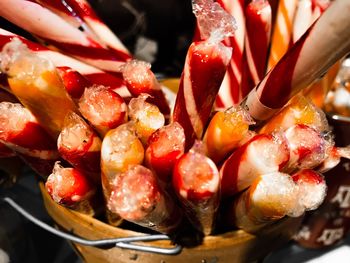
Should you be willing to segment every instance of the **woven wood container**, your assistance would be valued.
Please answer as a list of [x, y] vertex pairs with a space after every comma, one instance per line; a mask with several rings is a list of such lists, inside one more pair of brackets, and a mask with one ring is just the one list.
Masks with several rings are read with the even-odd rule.
[[[106, 249], [88, 246], [72, 243], [77, 252], [85, 262], [98, 263], [116, 262], [169, 263], [182, 262], [201, 263], [252, 262], [261, 260], [270, 252], [277, 247], [286, 243], [297, 230], [301, 222], [301, 218], [293, 219], [289, 218], [279, 222], [265, 230], [263, 234], [256, 236], [247, 233], [241, 230], [228, 232], [220, 235], [205, 237], [200, 245], [190, 248], [184, 247], [180, 253], [176, 255], [166, 255], [119, 248], [115, 247]], [[139, 236], [144, 234], [143, 233], [127, 230], [109, 225], [90, 217], [63, 207], [54, 203], [41, 183], [40, 188], [42, 193], [45, 206], [49, 214], [60, 228], [81, 237], [92, 240], [100, 239]], [[145, 245], [155, 246], [164, 248], [172, 246], [169, 241], [162, 240], [143, 243]]]

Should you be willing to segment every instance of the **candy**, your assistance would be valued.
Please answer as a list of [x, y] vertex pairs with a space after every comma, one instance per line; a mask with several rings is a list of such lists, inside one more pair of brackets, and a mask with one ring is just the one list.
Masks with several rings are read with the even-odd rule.
[[66, 91], [54, 65], [49, 61], [39, 56], [32, 52], [21, 42], [17, 38], [5, 45], [0, 55], [1, 61], [1, 70], [7, 74], [9, 86], [11, 91], [20, 101], [24, 105], [29, 109], [41, 124], [51, 135], [56, 140], [62, 128], [63, 122], [67, 113], [71, 111], [77, 111], [75, 104], [69, 96]]
[[44, 178], [45, 178], [51, 173], [54, 163], [59, 157], [55, 142], [42, 126], [38, 122], [31, 112], [18, 103], [2, 102], [0, 104], [0, 142], [21, 157], [33, 170]]
[[101, 85], [99, 86], [92, 86], [85, 88], [84, 92], [82, 96], [79, 101], [79, 109], [82, 114], [90, 123], [102, 137], [111, 129], [115, 128], [127, 121], [127, 106], [122, 97], [117, 94], [107, 87]]
[[145, 94], [141, 94], [139, 97], [131, 99], [128, 105], [129, 116], [130, 120], [134, 121], [136, 132], [143, 144], [146, 145], [149, 137], [158, 129], [164, 126], [165, 120], [164, 115], [160, 111], [158, 107], [146, 101], [149, 95]]
[[83, 172], [90, 177], [93, 182], [99, 185], [101, 181], [100, 174], [100, 164], [101, 144], [101, 140], [96, 133], [81, 117], [74, 113], [70, 113], [66, 117], [63, 128], [58, 138], [57, 144], [60, 155], [74, 167]]
[[59, 204], [89, 215], [95, 215], [96, 211], [96, 205], [95, 201], [97, 190], [95, 186], [89, 181], [85, 174], [78, 170], [73, 168], [65, 168], [61, 166], [59, 162], [57, 162], [54, 167], [52, 174], [48, 178], [45, 184], [47, 191], [54, 201]]
[[273, 31], [269, 56], [267, 70], [268, 72], [272, 67], [276, 65], [281, 58], [288, 50], [291, 42], [292, 36], [292, 29], [296, 7], [297, 9], [298, 0], [279, 0], [277, 15]]
[[171, 181], [173, 169], [175, 164], [177, 160], [181, 157], [185, 150], [185, 136], [183, 128], [176, 121], [170, 124], [159, 129], [153, 133], [150, 137], [148, 141], [148, 146], [145, 153], [145, 162], [147, 166], [155, 173], [160, 181], [160, 183], [167, 184]]
[[284, 167], [284, 171], [291, 172], [289, 171], [294, 171], [297, 169], [312, 169], [318, 165], [326, 158], [328, 149], [333, 145], [333, 141], [326, 138], [327, 137], [322, 136], [320, 132], [306, 125], [300, 124], [288, 128], [285, 132], [285, 135], [287, 139], [290, 151], [290, 158], [288, 164]]
[[132, 95], [136, 97], [144, 93], [150, 95], [147, 100], [149, 102], [156, 105], [164, 115], [166, 115], [169, 119], [170, 110], [169, 105], [163, 92], [160, 84], [157, 80], [154, 74], [151, 70], [151, 65], [143, 61], [133, 60], [126, 63], [122, 68], [123, 77], [129, 90]]
[[244, 4], [244, 0], [218, 0], [217, 2], [229, 13], [235, 18], [237, 24], [237, 28], [234, 37], [228, 37], [224, 39], [225, 45], [233, 48], [232, 56], [229, 64], [227, 68], [227, 71], [220, 87], [218, 95], [216, 101], [216, 107], [222, 109], [226, 109], [241, 102], [242, 99], [241, 88], [240, 89], [242, 74], [242, 63], [244, 46], [245, 28]]
[[219, 206], [220, 192], [220, 178], [218, 170], [215, 164], [207, 157], [203, 153], [202, 145], [198, 140], [196, 142], [189, 152], [185, 154], [179, 159], [174, 168], [173, 177], [173, 187], [189, 219], [195, 227], [206, 235], [209, 235], [213, 230], [217, 212]]
[[122, 175], [117, 178], [114, 184], [112, 193], [108, 202], [108, 208], [113, 212], [118, 214], [124, 219], [154, 230], [163, 233], [171, 233], [180, 223], [182, 218], [182, 214], [175, 204], [166, 193], [164, 193], [158, 185], [155, 175], [148, 169], [140, 165], [135, 165], [129, 167]]
[[233, 18], [222, 9], [218, 4], [209, 0], [207, 1], [194, 1], [194, 13], [196, 14], [202, 38], [207, 40], [192, 43], [188, 51], [183, 72], [181, 77], [179, 90], [176, 99], [173, 115], [173, 120], [179, 123], [184, 128], [186, 136], [186, 150], [191, 147], [195, 139], [201, 139], [203, 131], [212, 109], [217, 94], [226, 71], [226, 68], [231, 58], [232, 50], [219, 42], [223, 39], [233, 34], [235, 26]]
[[118, 75], [118, 67], [131, 57], [122, 53], [115, 52], [102, 46], [97, 42], [87, 36], [78, 29], [69, 24], [60, 17], [40, 5], [30, 1], [12, 0], [11, 4], [0, 2], [0, 14], [6, 19], [18, 26], [48, 42], [62, 51], [99, 68]]
[[323, 111], [311, 103], [310, 100], [301, 95], [296, 95], [298, 96], [293, 97], [284, 108], [270, 119], [264, 126], [260, 128], [259, 133], [270, 133], [276, 131], [283, 131], [294, 125], [299, 124], [303, 124], [311, 127], [319, 131], [329, 131], [329, 126], [326, 117]]
[[234, 151], [223, 164], [220, 169], [221, 183], [221, 192], [224, 197], [229, 197], [249, 187], [256, 178], [264, 174], [280, 171], [288, 162], [290, 153], [286, 139], [281, 134], [261, 134], [255, 136], [249, 141]]
[[286, 216], [286, 215], [293, 216], [295, 211], [300, 209], [298, 201], [298, 188], [289, 175], [282, 173], [277, 172], [261, 175], [254, 180], [250, 188], [243, 192], [238, 198], [227, 205], [223, 216], [224, 222], [228, 225], [234, 225], [248, 232], [256, 232], [262, 228], [267, 226]]
[[264, 76], [266, 71], [267, 55], [270, 42], [272, 18], [271, 7], [267, 0], [252, 0], [247, 6], [245, 12], [246, 17], [245, 21], [246, 25], [245, 48], [245, 56], [243, 62], [242, 85], [242, 94], [244, 98], [248, 94], [250, 90], [254, 88]]
[[248, 135], [249, 125], [254, 123], [249, 116], [245, 110], [238, 106], [237, 107], [233, 107], [223, 112], [220, 111], [216, 113], [210, 121], [205, 133], [203, 140], [207, 150], [207, 154], [216, 164], [223, 160], [225, 156], [226, 156], [241, 144], [242, 141], [245, 140]]
[[[268, 119], [288, 102], [288, 100], [301, 90], [306, 87], [319, 77], [338, 60], [350, 51], [350, 40], [347, 36], [350, 25], [350, 21], [347, 16], [350, 11], [350, 3], [346, 1], [335, 1], [330, 6], [323, 14], [309, 29], [292, 47], [283, 57], [276, 66], [272, 69], [249, 95], [243, 104], [247, 106], [252, 117], [256, 120], [264, 120]], [[327, 31], [327, 37], [324, 36]]]

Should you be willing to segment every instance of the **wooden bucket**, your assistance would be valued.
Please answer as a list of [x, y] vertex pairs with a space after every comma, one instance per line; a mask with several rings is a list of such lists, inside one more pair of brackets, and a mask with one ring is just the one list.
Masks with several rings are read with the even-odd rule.
[[[75, 243], [71, 243], [81, 258], [86, 262], [96, 263], [119, 262], [133, 262], [152, 263], [157, 262], [162, 263], [195, 262], [202, 263], [249, 262], [261, 260], [271, 251], [289, 241], [294, 234], [298, 229], [301, 222], [301, 218], [288, 218], [277, 223], [266, 230], [263, 234], [256, 236], [247, 233], [241, 230], [228, 232], [217, 236], [209, 236], [204, 238], [202, 244], [191, 248], [184, 247], [180, 253], [176, 255], [166, 255], [119, 248], [115, 247], [106, 249], [82, 245]], [[142, 233], [111, 226], [88, 216], [63, 207], [55, 203], [47, 193], [42, 183], [40, 183], [40, 187], [46, 209], [58, 226], [75, 235], [91, 240], [114, 238], [138, 236], [144, 235]], [[161, 247], [171, 247], [170, 242], [165, 240], [142, 243], [146, 245]]]

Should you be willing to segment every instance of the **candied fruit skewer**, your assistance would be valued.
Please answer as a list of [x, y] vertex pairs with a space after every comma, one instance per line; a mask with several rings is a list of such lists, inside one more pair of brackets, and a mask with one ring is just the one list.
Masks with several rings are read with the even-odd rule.
[[77, 111], [77, 108], [65, 89], [62, 81], [55, 67], [50, 61], [43, 58], [32, 52], [21, 42], [17, 38], [11, 42], [5, 45], [0, 55], [1, 61], [1, 70], [7, 74], [9, 86], [11, 91], [25, 107], [29, 109], [41, 124], [50, 134], [56, 140], [62, 128], [64, 118], [69, 111]]
[[176, 163], [174, 168], [172, 181], [174, 190], [180, 201], [188, 218], [195, 228], [207, 235], [211, 234], [213, 230], [220, 201], [220, 178], [218, 169], [212, 160], [205, 156], [203, 146], [200, 141], [196, 141], [190, 151], [181, 156]]
[[110, 130], [113, 129], [126, 122], [128, 117], [127, 110], [127, 106], [123, 98], [108, 87], [102, 86], [103, 85], [97, 86], [95, 85], [90, 87], [86, 87], [83, 94], [80, 99], [78, 105], [81, 113], [90, 123], [102, 137]]
[[147, 145], [148, 140], [151, 135], [158, 129], [164, 126], [165, 122], [165, 117], [160, 111], [158, 107], [146, 101], [150, 95], [142, 94], [136, 98], [132, 98], [129, 103], [128, 106], [129, 119], [134, 122], [136, 130], [136, 134], [137, 134], [144, 145]]
[[59, 0], [52, 1], [44, 0], [37, 0], [35, 1], [50, 9], [58, 15], [65, 19], [69, 23], [78, 27], [83, 27], [85, 33], [89, 34], [96, 38], [97, 37], [97, 41], [103, 46], [105, 46], [117, 52], [124, 53], [130, 56], [129, 52], [119, 39], [106, 25], [98, 16], [87, 1], [81, 0], [67, 0], [63, 1]]
[[242, 96], [245, 97], [260, 81], [264, 76], [266, 71], [267, 57], [271, 37], [272, 15], [271, 6], [267, 0], [252, 0], [245, 9], [245, 17], [246, 15], [245, 23], [246, 27], [245, 44], [242, 75], [242, 82], [241, 86], [242, 92]]
[[[136, 129], [132, 121], [118, 126], [118, 127], [107, 132], [102, 142], [101, 153], [101, 177], [103, 192], [106, 201], [107, 203], [113, 190], [113, 185], [115, 180], [132, 165], [142, 164], [144, 157], [144, 149], [142, 144], [136, 134]], [[107, 209], [107, 218], [110, 224], [117, 225], [121, 223], [120, 216]]]
[[244, 9], [245, 5], [244, 0], [218, 0], [217, 2], [229, 13], [236, 19], [237, 24], [237, 28], [235, 32], [235, 36], [228, 37], [224, 39], [224, 43], [228, 46], [233, 48], [232, 56], [229, 64], [223, 81], [220, 87], [218, 95], [216, 101], [216, 107], [219, 109], [226, 109], [241, 102], [243, 98], [240, 87], [241, 83], [242, 75], [242, 63], [244, 46], [245, 30], [245, 22]]
[[323, 111], [318, 108], [307, 98], [301, 95], [297, 95], [291, 99], [286, 106], [285, 106], [275, 115], [270, 119], [259, 129], [259, 133], [271, 133], [277, 131], [284, 131], [290, 127], [299, 124], [303, 124], [312, 127], [317, 130], [322, 131], [320, 132], [329, 130], [329, 126], [325, 115]]
[[45, 179], [51, 172], [55, 161], [59, 160], [59, 156], [55, 142], [42, 126], [38, 122], [31, 112], [18, 103], [2, 102], [0, 104], [0, 142], [2, 143], [12, 150], [19, 156], [36, 172]]
[[100, 170], [101, 140], [94, 130], [79, 116], [72, 112], [66, 116], [63, 128], [58, 138], [57, 145], [61, 157], [71, 164], [75, 168], [81, 171], [85, 174], [90, 177], [91, 181], [97, 185], [101, 184]]
[[81, 31], [71, 25], [49, 10], [34, 2], [23, 0], [11, 0], [11, 5], [1, 2], [0, 3], [0, 15], [14, 24], [24, 29], [52, 45], [60, 50], [89, 64], [113, 74], [120, 75], [118, 68], [127, 60], [130, 59], [130, 55], [128, 54], [105, 48], [95, 41], [87, 36]]
[[157, 106], [160, 110], [166, 117], [168, 120], [170, 113], [170, 108], [165, 96], [161, 88], [161, 84], [157, 80], [154, 74], [151, 70], [151, 65], [147, 62], [135, 60], [131, 60], [123, 65], [121, 70], [123, 75], [123, 77], [130, 92], [135, 98], [143, 93], [149, 94], [147, 101]]
[[226, 37], [234, 35], [235, 23], [233, 17], [224, 11], [219, 4], [215, 3], [211, 0], [199, 0], [193, 2], [193, 9], [197, 19], [200, 29], [201, 37], [206, 40], [192, 43], [188, 50], [182, 75], [180, 80], [180, 84], [175, 103], [173, 115], [173, 120], [179, 123], [184, 128], [186, 136], [186, 151], [191, 147], [195, 139], [201, 139], [205, 125], [206, 125], [218, 92], [226, 71], [227, 66], [231, 58], [232, 53], [232, 49], [222, 44], [221, 41]]
[[206, 147], [208, 157], [212, 159], [216, 164], [220, 163], [224, 158], [236, 148], [240, 146], [241, 142], [246, 139], [246, 136], [248, 136], [249, 130], [249, 125], [254, 123], [250, 118], [246, 111], [242, 108], [238, 106], [232, 107], [227, 110], [223, 112], [219, 111], [216, 113], [210, 121], [205, 133], [203, 140]]
[[[350, 11], [350, 2], [346, 1], [334, 1], [323, 14], [288, 51], [281, 59], [269, 72], [259, 84], [249, 94], [243, 104], [247, 107], [250, 114], [256, 121], [263, 121], [268, 119], [286, 104], [291, 98], [318, 78], [336, 62], [350, 51], [350, 40], [347, 36], [350, 25], [350, 21], [347, 16]], [[324, 36], [327, 31], [327, 37]]]
[[181, 157], [185, 150], [185, 136], [183, 128], [176, 121], [170, 124], [159, 129], [153, 133], [150, 137], [148, 141], [148, 146], [145, 152], [145, 160], [146, 166], [150, 168], [157, 176], [161, 184], [168, 185], [171, 181], [173, 169], [175, 164], [177, 160]]
[[[124, 80], [119, 76], [113, 75], [96, 68], [83, 62], [73, 58], [65, 55], [56, 51], [50, 50], [43, 46], [39, 44], [30, 41], [22, 37], [10, 32], [0, 28], [0, 47], [3, 48], [3, 46], [9, 42], [11, 42], [14, 38], [18, 38], [22, 42], [27, 45], [32, 52], [53, 62], [54, 65], [59, 68], [69, 67], [83, 75], [87, 79], [93, 84], [100, 85], [105, 85], [111, 87], [116, 92], [124, 98], [128, 98], [132, 96], [124, 84]], [[6, 85], [7, 81], [6, 77], [4, 78], [5, 74], [1, 74], [0, 87]], [[6, 83], [2, 82], [6, 81]]]
[[298, 202], [298, 187], [294, 182], [290, 175], [278, 172], [261, 175], [252, 182], [252, 185], [235, 199], [226, 205], [222, 216], [224, 224], [228, 226], [235, 226], [249, 232], [254, 233], [286, 216], [296, 216], [296, 211], [299, 215], [301, 207]]
[[49, 176], [45, 184], [45, 188], [53, 200], [57, 203], [64, 206], [82, 213], [92, 216], [96, 215], [99, 211], [98, 210], [98, 189], [81, 170], [78, 170], [74, 168], [66, 168], [62, 167], [60, 163], [56, 162], [52, 172]]
[[267, 69], [267, 73], [273, 66], [275, 66], [282, 56], [286, 53], [290, 46], [292, 39], [292, 26], [294, 21], [294, 17], [298, 4], [298, 0], [279, 0], [278, 7], [275, 24], [274, 25], [271, 43]]
[[235, 150], [226, 160], [220, 169], [221, 183], [221, 192], [223, 197], [229, 197], [249, 187], [256, 178], [264, 174], [281, 171], [280, 170], [285, 166], [289, 160], [290, 154], [287, 142], [284, 136], [280, 134], [261, 134], [255, 136], [249, 141]]
[[182, 219], [182, 215], [181, 211], [176, 205], [174, 201], [159, 187], [156, 176], [152, 172], [152, 171], [140, 165], [132, 165], [120, 176], [117, 177], [112, 189], [112, 193], [108, 202], [108, 208], [113, 212], [119, 215], [126, 220], [162, 233], [169, 234], [173, 232], [180, 223]]

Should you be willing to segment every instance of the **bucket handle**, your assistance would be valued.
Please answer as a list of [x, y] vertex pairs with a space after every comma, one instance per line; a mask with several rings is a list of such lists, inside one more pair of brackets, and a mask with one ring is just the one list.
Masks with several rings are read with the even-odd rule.
[[59, 230], [43, 222], [32, 215], [19, 205], [10, 197], [4, 197], [3, 201], [10, 205], [14, 209], [28, 220], [49, 232], [55, 235], [73, 242], [81, 244], [81, 245], [99, 247], [104, 246], [113, 245], [120, 248], [129, 249], [140, 251], [168, 255], [175, 255], [180, 253], [182, 249], [182, 246], [176, 244], [172, 247], [166, 248], [151, 246], [136, 244], [133, 242], [146, 242], [162, 240], [171, 240], [168, 236], [163, 234], [147, 235], [128, 237], [108, 239], [92, 240], [85, 239]]

